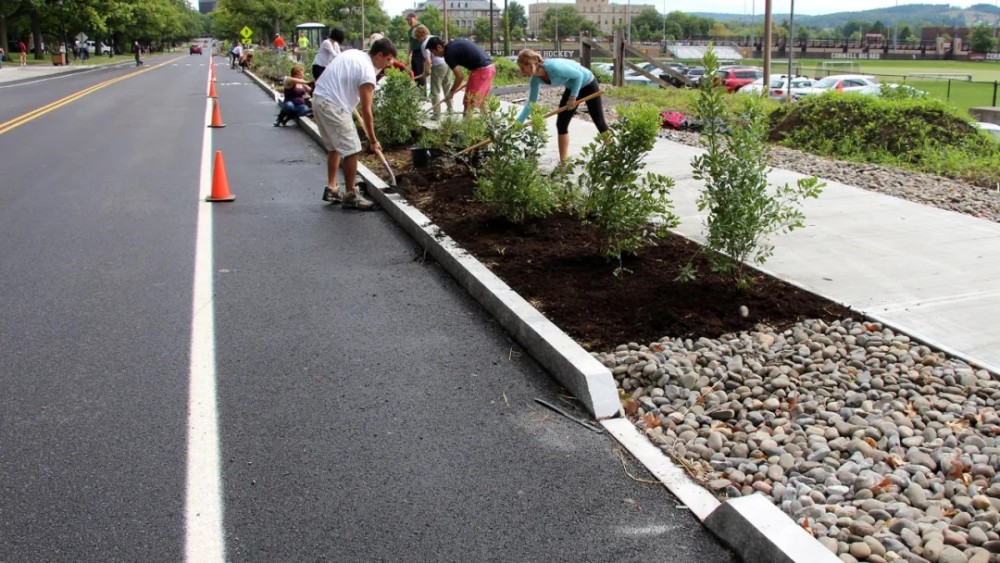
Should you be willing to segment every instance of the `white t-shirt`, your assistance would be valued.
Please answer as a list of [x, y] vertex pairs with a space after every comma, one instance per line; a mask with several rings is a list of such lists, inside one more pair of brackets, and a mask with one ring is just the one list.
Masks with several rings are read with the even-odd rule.
[[430, 35], [422, 42], [421, 46], [422, 54], [425, 59], [430, 57], [432, 61], [432, 67], [441, 65], [445, 64], [445, 60], [443, 56], [438, 56], [426, 48], [430, 38], [436, 36]]
[[336, 57], [341, 54], [341, 50], [339, 44], [328, 38], [322, 42], [312, 63], [314, 65], [325, 67], [329, 66]]
[[240, 57], [241, 57], [243, 53], [243, 49], [241, 45], [240, 44], [236, 44], [231, 50], [231, 51], [235, 56]]
[[330, 100], [346, 111], [350, 112], [354, 110], [360, 102], [359, 87], [364, 84], [376, 85], [376, 72], [369, 54], [365, 51], [354, 49], [349, 49], [336, 57], [317, 81], [313, 93], [313, 97], [320, 97]]

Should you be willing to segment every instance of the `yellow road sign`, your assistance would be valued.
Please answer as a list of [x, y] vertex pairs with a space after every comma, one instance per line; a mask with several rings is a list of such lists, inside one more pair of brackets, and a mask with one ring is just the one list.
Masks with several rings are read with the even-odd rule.
[[240, 34], [244, 39], [244, 40], [248, 40], [252, 37], [253, 32], [249, 27], [245, 26], [241, 29]]

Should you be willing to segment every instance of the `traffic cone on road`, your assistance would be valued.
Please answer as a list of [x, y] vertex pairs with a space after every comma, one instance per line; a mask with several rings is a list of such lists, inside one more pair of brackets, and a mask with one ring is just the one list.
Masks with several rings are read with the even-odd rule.
[[221, 151], [216, 151], [213, 169], [213, 177], [212, 192], [205, 200], [209, 202], [223, 202], [234, 201], [235, 196], [230, 192]]
[[210, 62], [210, 80], [215, 83], [216, 79], [215, 68], [214, 62]]
[[208, 127], [215, 128], [222, 128], [226, 126], [222, 121], [217, 99], [213, 99], [213, 112], [212, 121]]
[[211, 98], [217, 98], [217, 94], [216, 91], [214, 78], [210, 81], [210, 85], [208, 93], [208, 97]]

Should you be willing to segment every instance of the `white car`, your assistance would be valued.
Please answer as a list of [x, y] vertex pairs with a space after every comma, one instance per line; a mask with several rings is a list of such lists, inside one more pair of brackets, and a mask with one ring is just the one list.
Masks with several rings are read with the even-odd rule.
[[848, 75], [833, 75], [825, 77], [816, 82], [810, 87], [802, 89], [798, 91], [793, 91], [793, 99], [799, 99], [804, 96], [829, 92], [852, 92], [866, 94], [871, 94], [873, 90], [877, 91], [879, 83], [876, 77], [865, 75]]
[[986, 122], [978, 122], [974, 124], [981, 129], [989, 133], [999, 140], [1000, 140], [1000, 125], [995, 124]]
[[[788, 75], [782, 74], [771, 74], [768, 90], [768, 96], [777, 101], [784, 101], [787, 99]], [[814, 80], [808, 77], [802, 76], [794, 76], [791, 81], [793, 93], [813, 86]], [[745, 94], [753, 94], [760, 95], [763, 89], [763, 78], [759, 78], [753, 82], [740, 88], [738, 92]]]

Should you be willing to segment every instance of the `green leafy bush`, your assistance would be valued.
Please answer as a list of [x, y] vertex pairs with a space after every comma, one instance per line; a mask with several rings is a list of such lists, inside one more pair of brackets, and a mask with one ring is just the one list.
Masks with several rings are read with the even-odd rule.
[[374, 94], [373, 107], [376, 134], [381, 144], [386, 147], [404, 145], [408, 144], [413, 140], [414, 132], [418, 130], [421, 114], [420, 108], [421, 92], [413, 83], [408, 74], [390, 67], [386, 69], [385, 76]]
[[516, 63], [503, 57], [493, 57], [496, 74], [493, 82], [494, 86], [504, 86], [527, 83], [528, 79], [522, 75], [519, 68]]
[[498, 100], [491, 98], [487, 102], [490, 113], [485, 117], [486, 129], [492, 142], [488, 147], [486, 160], [476, 179], [475, 200], [497, 208], [504, 217], [513, 222], [522, 222], [529, 217], [541, 217], [550, 214], [559, 203], [552, 180], [541, 173], [538, 164], [539, 157], [547, 141], [546, 126], [541, 110], [535, 105], [528, 120], [524, 125], [517, 123], [515, 108], [500, 112]]
[[667, 197], [674, 181], [665, 176], [649, 172], [643, 174], [645, 156], [653, 147], [662, 122], [658, 110], [647, 103], [616, 107], [618, 118], [609, 129], [584, 148], [579, 161], [584, 169], [578, 179], [584, 196], [577, 209], [585, 221], [596, 226], [600, 234], [603, 255], [621, 260], [623, 253], [635, 254], [678, 224], [678, 218], [672, 211], [672, 203]]
[[259, 76], [269, 79], [274, 82], [281, 82], [284, 78], [290, 74], [291, 68], [297, 64], [289, 58], [286, 54], [275, 51], [257, 49], [253, 51], [253, 72]]
[[463, 119], [460, 114], [444, 117], [437, 123], [437, 127], [424, 129], [417, 142], [417, 147], [432, 148], [447, 153], [455, 153], [475, 144], [487, 138], [486, 123], [480, 114], [475, 113], [467, 119]]
[[[749, 261], [762, 265], [774, 250], [768, 239], [772, 234], [788, 232], [804, 226], [804, 215], [800, 208], [804, 198], [818, 196], [823, 186], [816, 177], [802, 178], [792, 187], [787, 184], [770, 189], [767, 178], [768, 168], [767, 118], [761, 98], [757, 96], [741, 96], [742, 107], [731, 116], [722, 100], [726, 95], [723, 86], [706, 82], [700, 88], [694, 106], [703, 124], [702, 138], [706, 145], [706, 153], [692, 159], [694, 178], [705, 182], [697, 203], [700, 211], [709, 211], [706, 217], [708, 258], [714, 270], [732, 274], [737, 285], [746, 286], [750, 280], [745, 271]], [[707, 75], [718, 69], [718, 60], [710, 47], [703, 60]], [[690, 279], [694, 274], [690, 264], [681, 274], [681, 279]]]
[[985, 186], [991, 186], [997, 181], [1000, 168], [1000, 142], [977, 130], [960, 111], [937, 99], [909, 97], [904, 93], [881, 97], [831, 93], [824, 95], [807, 97], [793, 104], [778, 108], [770, 116], [770, 139], [784, 146], [839, 159], [890, 165], [962, 179]]

